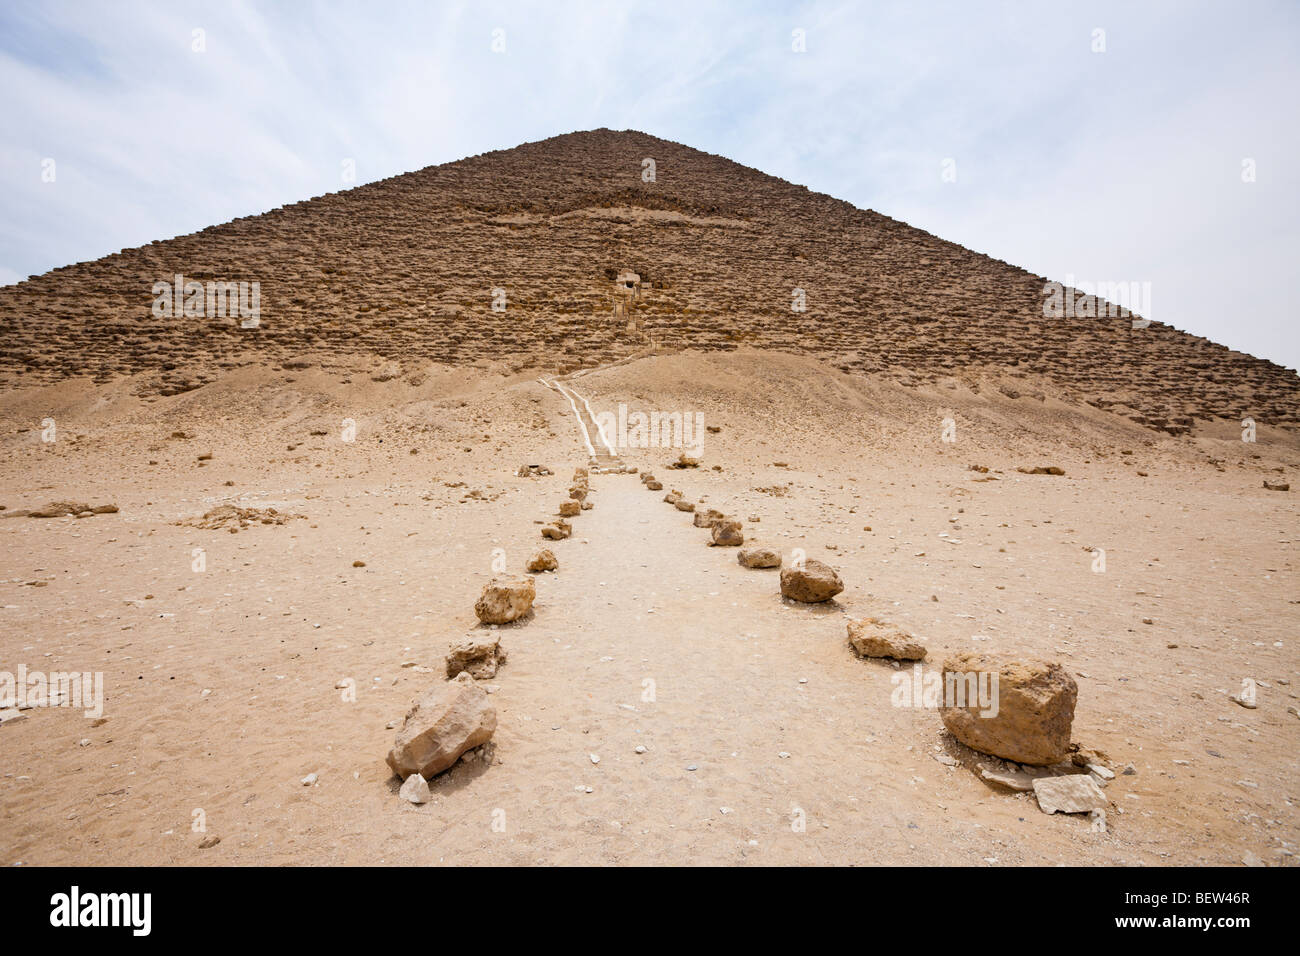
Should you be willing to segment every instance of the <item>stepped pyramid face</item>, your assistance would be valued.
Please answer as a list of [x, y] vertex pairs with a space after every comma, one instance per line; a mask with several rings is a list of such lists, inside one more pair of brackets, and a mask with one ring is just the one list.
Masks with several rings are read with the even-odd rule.
[[[45, 384], [73, 374], [109, 378], [143, 373], [140, 391], [171, 394], [200, 386], [230, 367], [358, 355], [462, 364], [485, 360], [558, 371], [604, 362], [649, 346], [714, 350], [745, 345], [813, 354], [850, 373], [881, 373], [908, 384], [982, 375], [1009, 376], [1036, 375], [1056, 383], [1065, 397], [1112, 409], [1153, 428], [1180, 434], [1198, 418], [1250, 416], [1267, 424], [1300, 427], [1300, 380], [1293, 372], [1155, 322], [1141, 329], [1125, 314], [1044, 318], [1044, 279], [890, 219], [705, 153], [640, 133], [600, 130], [566, 135], [415, 172], [48, 273], [0, 292], [0, 383]], [[201, 284], [191, 315], [160, 287], [178, 277]], [[245, 283], [243, 301], [229, 286], [226, 309], [214, 308], [209, 283]], [[619, 293], [624, 273], [639, 277], [635, 296]]]

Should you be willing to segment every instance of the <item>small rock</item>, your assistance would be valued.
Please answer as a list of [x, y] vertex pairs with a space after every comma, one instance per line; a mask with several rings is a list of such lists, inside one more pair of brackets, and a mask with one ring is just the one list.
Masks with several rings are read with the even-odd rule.
[[844, 585], [835, 570], [828, 565], [814, 559], [807, 559], [799, 566], [784, 566], [780, 573], [781, 592], [784, 597], [804, 603], [819, 603], [827, 601], [844, 590]]
[[427, 803], [432, 796], [426, 779], [420, 773], [413, 773], [408, 776], [400, 787], [399, 794], [402, 798], [413, 804], [420, 805]]
[[537, 573], [558, 570], [558, 561], [555, 555], [551, 550], [544, 548], [535, 553], [527, 563], [526, 568], [528, 572]]
[[318, 780], [318, 774], [314, 773], [310, 773], [301, 780], [301, 784], [304, 786], [311, 786], [316, 784]]
[[780, 553], [774, 549], [762, 547], [749, 547], [740, 549], [737, 555], [738, 564], [748, 568], [764, 569], [780, 567], [782, 559]]
[[741, 522], [733, 520], [720, 519], [712, 524], [710, 546], [716, 546], [731, 547], [743, 544], [744, 538], [741, 529]]
[[498, 639], [476, 639], [472, 638], [453, 647], [446, 657], [446, 676], [450, 679], [454, 678], [462, 672], [468, 672], [470, 676], [476, 679], [489, 679], [495, 676], [500, 665], [506, 662], [507, 656]]
[[726, 517], [723, 513], [715, 509], [708, 509], [704, 511], [695, 510], [694, 514], [693, 523], [694, 527], [710, 528], [715, 521]]
[[848, 620], [847, 625], [847, 635], [849, 644], [860, 657], [889, 658], [908, 661], [920, 661], [926, 658], [927, 649], [906, 633], [873, 617], [859, 620]]
[[516, 620], [531, 610], [536, 594], [536, 587], [533, 578], [522, 577], [515, 579], [494, 579], [485, 586], [482, 593], [475, 606], [475, 614], [481, 622], [491, 624], [507, 623]]

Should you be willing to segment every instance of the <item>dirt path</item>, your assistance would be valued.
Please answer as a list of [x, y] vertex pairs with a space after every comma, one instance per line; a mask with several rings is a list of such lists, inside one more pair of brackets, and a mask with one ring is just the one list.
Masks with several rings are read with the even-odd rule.
[[[845, 644], [843, 608], [787, 606], [780, 598], [776, 572], [740, 568], [733, 549], [707, 547], [706, 532], [630, 476], [602, 476], [595, 481], [595, 507], [575, 521], [575, 537], [558, 545], [560, 572], [541, 579], [536, 620], [502, 632], [511, 660], [497, 678], [501, 724], [496, 739], [504, 764], [464, 787], [461, 768], [431, 784], [438, 801], [430, 815], [486, 820], [486, 806], [505, 811], [508, 838], [484, 842], [455, 861], [652, 862], [867, 862], [914, 863], [1049, 862], [1072, 840], [1089, 843], [1085, 824], [1046, 818], [1021, 798], [995, 795], [967, 772], [932, 760], [939, 718], [932, 712], [897, 709], [890, 704], [892, 668], [856, 661]], [[990, 808], [1006, 827], [965, 823], [963, 809], [977, 805], [984, 819]]]
[[571, 386], [556, 379], [550, 381], [540, 380], [543, 384], [559, 393], [568, 403], [576, 420], [577, 427], [588, 450], [591, 464], [600, 467], [614, 467], [622, 462], [609, 439], [602, 431], [596, 421], [589, 402]]

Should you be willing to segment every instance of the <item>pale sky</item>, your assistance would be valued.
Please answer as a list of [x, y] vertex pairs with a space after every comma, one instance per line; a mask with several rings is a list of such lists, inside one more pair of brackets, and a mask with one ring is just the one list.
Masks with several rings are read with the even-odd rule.
[[[1188, 2], [723, 3], [719, 2], [459, 3], [6, 3], [0, 6], [0, 284], [339, 189], [343, 160], [354, 160], [357, 184], [578, 129], [636, 129], [707, 151], [879, 212], [1056, 280], [1152, 283], [1149, 317], [1294, 368], [1300, 364], [1296, 295], [1300, 201], [1300, 3]], [[795, 30], [804, 30], [806, 52], [793, 50]], [[504, 52], [493, 51], [494, 30], [504, 30]]]

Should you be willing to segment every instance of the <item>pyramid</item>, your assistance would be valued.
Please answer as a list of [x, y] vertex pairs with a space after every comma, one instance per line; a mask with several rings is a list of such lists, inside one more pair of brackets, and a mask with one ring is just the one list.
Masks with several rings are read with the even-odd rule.
[[[1076, 318], [1045, 318], [1043, 278], [891, 219], [706, 153], [641, 133], [598, 130], [569, 134], [428, 168], [47, 273], [0, 291], [0, 384], [48, 384], [69, 376], [138, 377], [137, 393], [155, 397], [193, 390], [242, 365], [323, 366], [361, 356], [566, 372], [654, 349], [728, 350], [748, 346], [811, 354], [851, 374], [880, 374], [910, 386], [989, 373], [1014, 397], [1017, 376], [1055, 383], [1062, 398], [1112, 410], [1155, 430], [1181, 435], [1202, 419], [1251, 417], [1274, 426], [1300, 427], [1300, 378], [1289, 370], [1158, 323], [1146, 324], [1089, 297]], [[261, 301], [255, 324], [229, 314], [159, 314], [157, 283], [174, 284], [176, 275], [197, 283], [257, 283]]]

